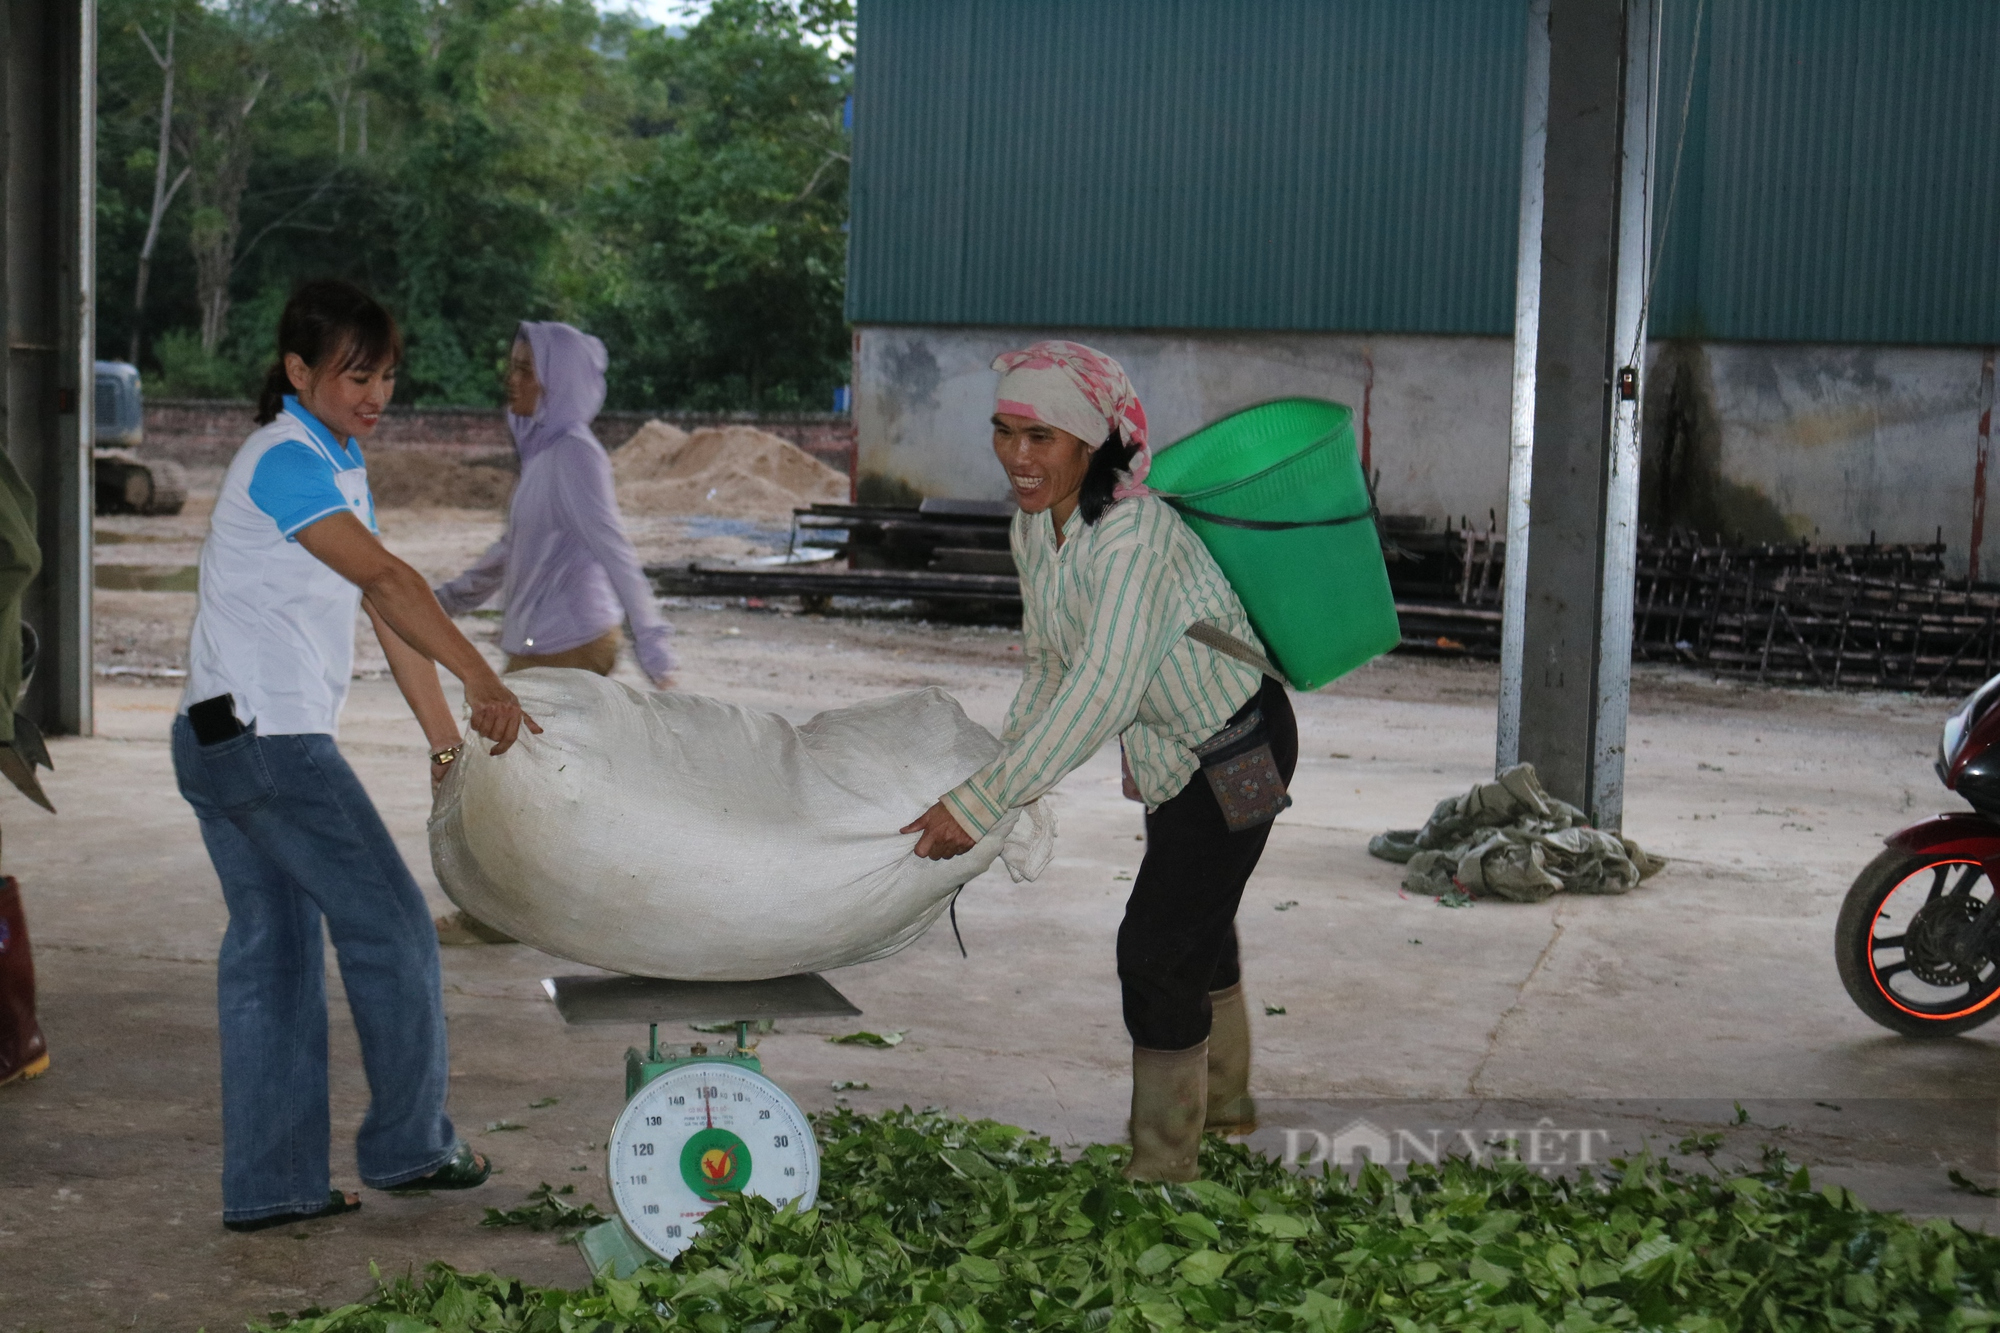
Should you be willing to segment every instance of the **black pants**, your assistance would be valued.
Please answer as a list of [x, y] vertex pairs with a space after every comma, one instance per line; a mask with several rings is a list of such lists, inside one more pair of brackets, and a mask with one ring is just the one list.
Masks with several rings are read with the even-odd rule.
[[[1119, 931], [1117, 957], [1126, 1026], [1136, 1046], [1159, 1050], [1182, 1050], [1206, 1040], [1212, 1023], [1208, 992], [1227, 988], [1241, 979], [1235, 920], [1243, 890], [1265, 847], [1271, 825], [1230, 833], [1206, 776], [1197, 771], [1183, 791], [1146, 816], [1147, 848]], [[1298, 752], [1296, 719], [1283, 687], [1268, 678], [1231, 724], [1261, 708], [1275, 761], [1288, 783], [1295, 770]]]

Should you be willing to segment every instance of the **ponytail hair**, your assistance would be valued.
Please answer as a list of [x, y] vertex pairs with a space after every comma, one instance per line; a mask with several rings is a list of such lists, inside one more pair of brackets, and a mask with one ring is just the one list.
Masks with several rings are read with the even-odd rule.
[[1127, 469], [1137, 449], [1125, 443], [1120, 432], [1114, 429], [1102, 445], [1093, 452], [1079, 493], [1079, 507], [1086, 525], [1094, 525], [1114, 502], [1113, 494], [1121, 472]]
[[259, 395], [255, 420], [266, 425], [283, 410], [283, 398], [295, 390], [284, 364], [287, 354], [297, 354], [317, 376], [359, 368], [376, 369], [395, 366], [402, 360], [402, 338], [394, 317], [376, 300], [354, 285], [338, 279], [320, 279], [307, 282], [294, 292], [283, 311], [278, 328], [278, 357], [267, 373]]

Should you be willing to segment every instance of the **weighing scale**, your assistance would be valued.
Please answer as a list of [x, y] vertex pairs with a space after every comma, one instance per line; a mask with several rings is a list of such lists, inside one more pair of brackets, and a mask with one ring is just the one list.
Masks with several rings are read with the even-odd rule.
[[[690, 982], [624, 976], [547, 978], [542, 985], [567, 1024], [648, 1023], [648, 1048], [626, 1050], [626, 1104], [607, 1138], [607, 1178], [617, 1216], [582, 1233], [577, 1243], [594, 1274], [606, 1267], [620, 1278], [655, 1258], [669, 1261], [691, 1244], [706, 1213], [732, 1194], [755, 1194], [779, 1206], [811, 1207], [816, 1200], [820, 1162], [810, 1124], [795, 1103], [763, 1073], [751, 1032], [760, 1022], [784, 1018], [858, 1015], [860, 1011], [817, 973], [753, 982]], [[660, 1046], [660, 1024], [735, 1025], [734, 1045]]]

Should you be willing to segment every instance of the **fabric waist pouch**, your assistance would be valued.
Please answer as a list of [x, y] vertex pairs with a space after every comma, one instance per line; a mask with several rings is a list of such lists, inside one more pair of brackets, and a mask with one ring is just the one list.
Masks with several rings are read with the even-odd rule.
[[1274, 756], [1261, 709], [1252, 709], [1193, 750], [1231, 832], [1242, 832], [1267, 824], [1293, 803]]

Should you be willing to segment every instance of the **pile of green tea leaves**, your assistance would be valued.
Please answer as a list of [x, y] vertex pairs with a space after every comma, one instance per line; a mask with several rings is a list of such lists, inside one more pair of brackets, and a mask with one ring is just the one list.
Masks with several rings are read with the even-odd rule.
[[818, 1207], [801, 1215], [746, 1197], [709, 1213], [702, 1236], [673, 1264], [567, 1291], [435, 1266], [424, 1276], [381, 1283], [371, 1301], [285, 1323], [292, 1333], [419, 1333], [423, 1330], [583, 1333], [667, 1329], [712, 1333], [888, 1333], [904, 1330], [1301, 1330], [1507, 1330], [1966, 1329], [2000, 1324], [2000, 1242], [1941, 1220], [1919, 1223], [1865, 1209], [1837, 1185], [1814, 1191], [1806, 1175], [1773, 1154], [1756, 1173], [1683, 1172], [1650, 1158], [1615, 1162], [1600, 1179], [1547, 1180], [1514, 1163], [1417, 1166], [1401, 1182], [1370, 1166], [1353, 1182], [1337, 1171], [1304, 1176], [1239, 1147], [1212, 1141], [1202, 1154], [1203, 1181], [1184, 1186], [1135, 1185], [1120, 1178], [1125, 1149], [1097, 1146], [1066, 1162], [1048, 1141], [1002, 1125], [905, 1110], [873, 1117], [840, 1110], [817, 1120], [824, 1162]]

